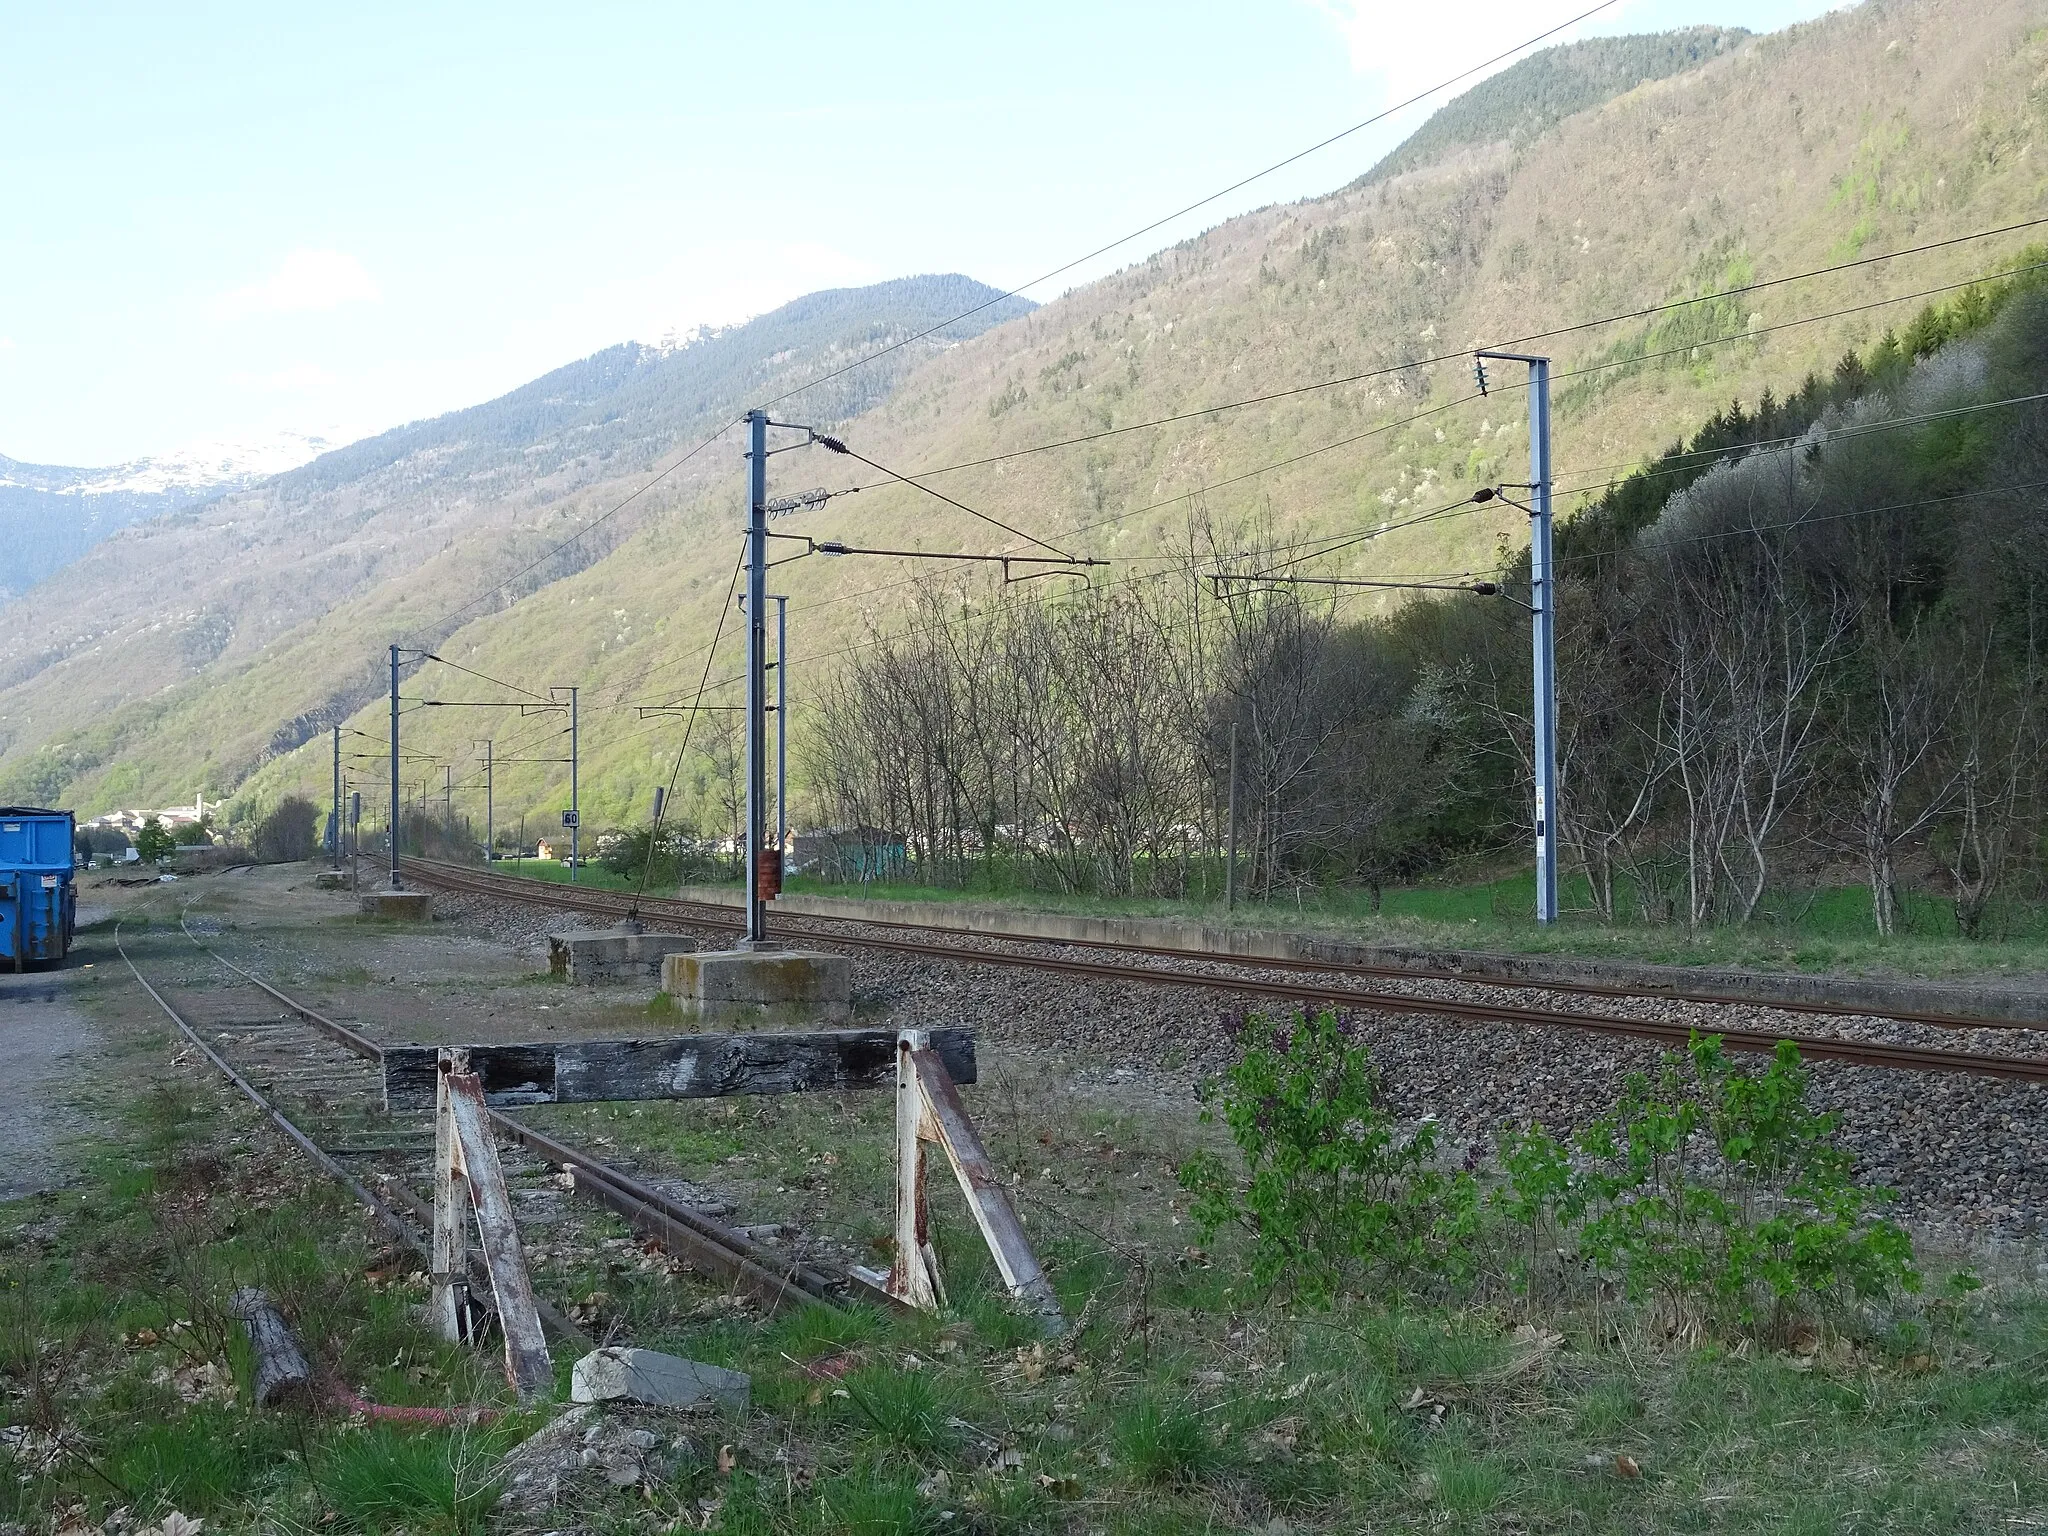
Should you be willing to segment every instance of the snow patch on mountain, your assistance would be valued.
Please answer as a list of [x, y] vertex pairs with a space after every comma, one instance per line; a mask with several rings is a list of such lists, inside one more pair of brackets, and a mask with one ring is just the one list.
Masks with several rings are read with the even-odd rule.
[[25, 464], [0, 455], [0, 486], [77, 496], [127, 494], [191, 496], [196, 493], [240, 489], [297, 467], [353, 439], [349, 434], [278, 431], [255, 436], [194, 441], [164, 454], [112, 466], [85, 468]]

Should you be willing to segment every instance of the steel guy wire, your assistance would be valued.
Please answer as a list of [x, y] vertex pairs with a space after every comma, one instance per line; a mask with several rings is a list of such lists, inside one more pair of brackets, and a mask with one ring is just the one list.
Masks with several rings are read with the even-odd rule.
[[[747, 560], [747, 543], [743, 542], [740, 556], [735, 561], [725, 600], [720, 605], [719, 616], [712, 640], [706, 650], [704, 671], [690, 713], [686, 716], [683, 739], [679, 747], [659, 813], [655, 816], [650, 835], [648, 854], [628, 915], [636, 914], [638, 901], [645, 891], [658, 845], [661, 828], [692, 738], [698, 713], [696, 706], [702, 703], [718, 644], [723, 635], [726, 619], [733, 608], [739, 579]], [[778, 654], [777, 666], [785, 660]]]

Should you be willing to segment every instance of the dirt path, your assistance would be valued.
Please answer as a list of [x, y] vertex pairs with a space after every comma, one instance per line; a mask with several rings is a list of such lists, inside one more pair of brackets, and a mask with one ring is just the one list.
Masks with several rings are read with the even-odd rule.
[[103, 1055], [99, 1034], [88, 1014], [75, 1000], [79, 988], [90, 983], [101, 942], [87, 938], [61, 968], [0, 975], [0, 1159], [0, 1202], [63, 1186], [67, 1177], [73, 1145], [91, 1126], [80, 1104], [87, 1098], [88, 1074]]

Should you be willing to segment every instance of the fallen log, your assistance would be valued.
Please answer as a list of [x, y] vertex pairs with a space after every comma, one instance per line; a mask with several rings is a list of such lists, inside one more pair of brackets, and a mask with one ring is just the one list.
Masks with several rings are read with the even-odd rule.
[[286, 1399], [307, 1403], [311, 1396], [311, 1371], [287, 1321], [265, 1292], [251, 1287], [237, 1290], [230, 1302], [230, 1312], [242, 1321], [249, 1336], [254, 1362], [251, 1396], [257, 1409], [269, 1408]]

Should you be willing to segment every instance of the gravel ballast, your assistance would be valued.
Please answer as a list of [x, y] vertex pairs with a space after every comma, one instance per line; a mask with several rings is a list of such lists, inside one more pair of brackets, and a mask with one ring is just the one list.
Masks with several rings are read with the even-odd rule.
[[[1818, 1061], [1808, 1063], [1812, 1104], [1841, 1116], [1840, 1142], [1855, 1157], [1860, 1178], [1897, 1191], [1891, 1214], [1947, 1247], [2033, 1245], [2048, 1229], [2048, 1086], [1971, 1075], [1927, 1073]], [[850, 931], [840, 943], [854, 957], [857, 1019], [904, 1026], [967, 1025], [994, 1043], [1064, 1057], [1080, 1080], [1104, 1076], [1143, 1079], [1162, 1100], [1191, 1103], [1195, 1084], [1230, 1059], [1230, 1027], [1255, 1001], [1231, 990], [1090, 979], [861, 949]], [[1611, 1110], [1630, 1071], [1654, 1069], [1663, 1051], [1656, 1043], [1554, 1028], [1380, 1013], [1352, 1008], [1391, 1102], [1405, 1118], [1436, 1117], [1447, 1146], [1490, 1148], [1503, 1126], [1539, 1120], [1556, 1132], [1575, 1128]], [[1710, 1031], [1736, 1029], [1846, 1038], [2020, 1057], [2048, 1057], [2048, 1030], [2003, 1027], [1961, 1031], [1872, 1017], [1789, 1013], [1760, 1005], [1704, 1005], [1654, 998], [1578, 998], [1540, 989], [1418, 979], [1375, 981], [1373, 988], [1411, 996], [1651, 1019]], [[577, 920], [535, 904], [446, 892], [437, 899], [443, 916], [482, 927], [521, 952], [545, 955], [546, 935]], [[1102, 961], [1105, 953], [1046, 942], [970, 939], [967, 945]], [[1231, 964], [1231, 974], [1301, 981], [1302, 973]], [[1203, 970], [1199, 964], [1135, 955], [1145, 969]], [[821, 934], [805, 934], [805, 945], [831, 943]]]

